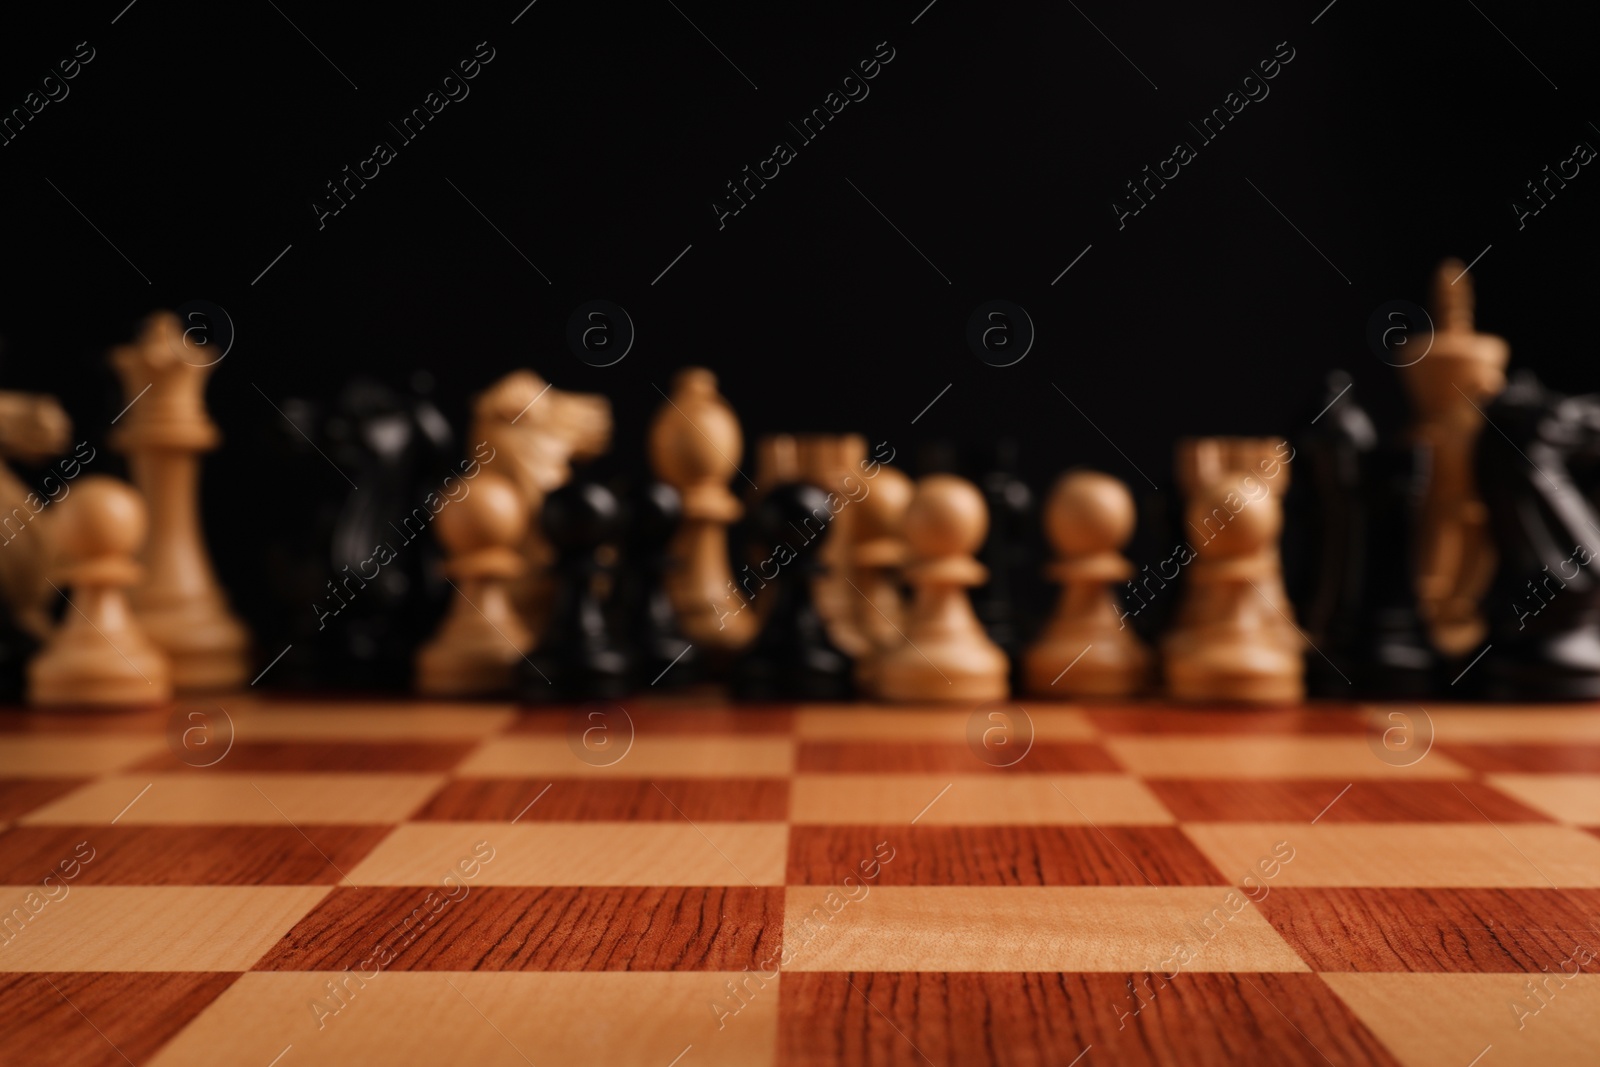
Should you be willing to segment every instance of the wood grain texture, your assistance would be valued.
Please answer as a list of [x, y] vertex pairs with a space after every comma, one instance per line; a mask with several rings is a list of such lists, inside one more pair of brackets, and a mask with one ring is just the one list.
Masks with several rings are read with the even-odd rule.
[[1110, 708], [1091, 705], [1086, 714], [1096, 727], [1108, 734], [1168, 734], [1175, 733], [1301, 735], [1362, 734], [1367, 730], [1366, 717], [1351, 705], [1325, 704], [1312, 707], [1245, 709], [1236, 708], [1172, 707], [1131, 704]]
[[329, 892], [325, 887], [218, 887], [81, 886], [40, 910], [0, 954], [0, 971], [137, 971], [244, 971]]
[[122, 1067], [129, 1062], [143, 1063], [240, 977], [237, 973], [131, 973], [0, 974], [0, 1001], [7, 1009], [0, 1013], [0, 1062], [10, 1067]]
[[1439, 749], [1464, 765], [1481, 772], [1574, 773], [1600, 774], [1600, 744], [1517, 744], [1497, 743], [1493, 744], [1440, 744]]
[[72, 885], [334, 885], [391, 831], [387, 826], [308, 825], [301, 830], [283, 823], [277, 826], [249, 825], [225, 826], [22, 826], [0, 834], [0, 884], [37, 881], [73, 855], [76, 844], [89, 841], [95, 851], [93, 861], [81, 865]]
[[870, 826], [795, 826], [790, 831], [789, 885], [837, 885], [848, 874], [861, 880], [860, 862], [872, 859], [877, 842], [893, 841], [894, 860], [880, 866], [876, 884], [901, 886], [1226, 885], [1228, 880], [1175, 827], [917, 826], [892, 825]]
[[1538, 1013], [1524, 1016], [1512, 1007], [1519, 1003], [1527, 1013], [1540, 1003], [1528, 989], [1529, 976], [1518, 974], [1470, 974], [1332, 973], [1322, 977], [1364, 1024], [1384, 1042], [1407, 1067], [1471, 1064], [1477, 1058], [1479, 1067], [1544, 1067], [1592, 1063], [1600, 1020], [1600, 975], [1589, 973], [1580, 973], [1560, 988], [1553, 982]]
[[143, 774], [105, 776], [36, 809], [20, 820], [27, 823], [95, 823], [188, 825], [257, 823], [277, 825], [380, 823], [389, 824], [404, 820], [443, 784], [444, 776], [415, 774], [295, 774], [209, 775], [189, 773], [165, 775]]
[[996, 825], [1165, 825], [1175, 820], [1139, 778], [1118, 774], [1012, 775], [982, 774], [907, 774], [885, 775], [797, 774], [791, 783], [790, 822], [835, 825], [893, 823]]
[[499, 971], [697, 971], [757, 968], [780, 950], [783, 890], [779, 887], [473, 887], [457, 902], [426, 901], [433, 888], [339, 888], [295, 926], [255, 965], [256, 970], [342, 970], [373, 959], [380, 941], [393, 952], [389, 970]]
[[995, 767], [979, 758], [966, 744], [930, 742], [844, 742], [808, 741], [799, 743], [796, 768], [800, 773], [1008, 773], [1025, 774], [1079, 772], [1119, 772], [1122, 768], [1102, 746], [1092, 743], [1036, 741], [1019, 761], [1010, 767]]
[[1128, 771], [1150, 778], [1233, 779], [1340, 778], [1347, 782], [1354, 780], [1471, 779], [1471, 770], [1435, 751], [1409, 765], [1399, 766], [1376, 758], [1366, 738], [1353, 736], [1189, 735], [1164, 734], [1160, 736], [1115, 736], [1104, 743]]
[[13, 820], [57, 798], [65, 795], [87, 783], [88, 779], [80, 778], [42, 778], [36, 779], [9, 778], [0, 780], [0, 821]]
[[476, 745], [471, 742], [430, 741], [425, 743], [386, 741], [346, 742], [310, 741], [282, 741], [274, 742], [237, 742], [220, 761], [205, 767], [191, 767], [168, 750], [132, 765], [130, 772], [218, 774], [255, 773], [262, 771], [312, 773], [432, 772], [452, 770]]
[[784, 821], [789, 809], [789, 779], [783, 778], [544, 780], [521, 778], [453, 778], [414, 817], [415, 821], [516, 819], [520, 822], [586, 821]]
[[1388, 781], [1319, 779], [1261, 780], [1151, 779], [1144, 782], [1178, 820], [1195, 822], [1255, 822], [1299, 818], [1320, 823], [1423, 822], [1481, 822], [1485, 818], [1500, 821], [1549, 822], [1549, 817], [1493, 788], [1477, 782]]
[[1600, 951], [1600, 890], [1501, 889], [1275, 888], [1259, 905], [1272, 925], [1315, 971], [1538, 972], [1571, 955], [1576, 942]]
[[1576, 828], [1538, 823], [1496, 823], [1467, 823], [1189, 823], [1182, 828], [1192, 841], [1223, 871], [1249, 873], [1276, 841], [1288, 842], [1295, 855], [1274, 874], [1274, 886], [1457, 887], [1472, 888], [1519, 887], [1542, 888], [1600, 887], [1600, 842]]
[[853, 972], [784, 975], [781, 990], [778, 1063], [787, 1067], [908, 1067], [931, 1064], [935, 1067], [1065, 1067], [1069, 1064], [1198, 1065], [1266, 1064], [1323, 1067], [1330, 1063], [1391, 1065], [1397, 1062], [1317, 976], [1279, 973], [1184, 974], [1137, 1001], [1130, 999], [1129, 985], [1148, 976], [1136, 974], [1030, 973], [907, 973]]
[[1127, 971], [1160, 966], [1181, 942], [1190, 948], [1190, 971], [1308, 971], [1305, 964], [1249, 903], [1229, 887], [1069, 886], [1037, 887], [866, 886], [860, 887], [788, 886], [786, 900], [784, 945], [792, 952], [789, 971], [849, 971], [857, 968], [890, 971]]

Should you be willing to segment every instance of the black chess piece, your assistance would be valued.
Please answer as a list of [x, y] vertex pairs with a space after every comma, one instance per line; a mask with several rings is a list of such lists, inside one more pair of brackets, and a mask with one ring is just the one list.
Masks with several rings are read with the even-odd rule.
[[1309, 405], [1293, 440], [1296, 475], [1286, 495], [1282, 554], [1286, 588], [1311, 646], [1306, 655], [1306, 685], [1310, 695], [1345, 699], [1353, 695], [1348, 673], [1354, 669], [1366, 557], [1366, 503], [1362, 495], [1365, 459], [1377, 445], [1377, 433], [1369, 416], [1351, 393], [1352, 379], [1344, 370], [1330, 372]]
[[665, 584], [672, 563], [668, 548], [681, 520], [681, 500], [676, 488], [652, 479], [641, 484], [626, 500], [624, 566], [618, 580], [619, 617], [633, 658], [637, 688], [678, 688], [697, 678], [700, 659], [693, 645], [682, 634]]
[[988, 532], [978, 557], [987, 570], [988, 580], [972, 593], [973, 609], [991, 640], [1004, 650], [1012, 667], [1012, 690], [1019, 689], [1022, 646], [1018, 590], [1030, 583], [1026, 577], [1019, 582], [1019, 566], [1026, 567], [1027, 538], [1034, 524], [1030, 520], [1034, 505], [1033, 494], [1018, 474], [1018, 443], [1006, 437], [997, 442], [977, 479], [988, 509]]
[[615, 540], [621, 524], [621, 509], [615, 494], [598, 482], [576, 479], [546, 495], [540, 514], [541, 529], [558, 553], [552, 571], [555, 586], [550, 617], [543, 640], [520, 671], [520, 692], [528, 702], [618, 700], [632, 689], [628, 654], [615, 642], [601, 593], [601, 582], [611, 574], [600, 558], [600, 549]]
[[1489, 516], [1497, 557], [1496, 571], [1485, 601], [1489, 649], [1477, 671], [1482, 696], [1497, 701], [1600, 699], [1600, 550], [1600, 513], [1593, 498], [1600, 464], [1600, 395], [1565, 397], [1546, 388], [1524, 371], [1485, 412], [1494, 432], [1480, 435], [1476, 455], [1478, 485]]
[[[1357, 557], [1351, 571], [1360, 582], [1354, 610], [1344, 603], [1328, 630], [1340, 666], [1348, 662], [1354, 696], [1366, 699], [1420, 699], [1438, 692], [1441, 663], [1427, 635], [1415, 589], [1415, 518], [1427, 479], [1427, 450], [1419, 446], [1381, 446], [1362, 455], [1360, 507], [1355, 520]], [[1341, 696], [1330, 679], [1325, 695]]]
[[775, 599], [756, 639], [732, 667], [731, 689], [737, 699], [759, 701], [815, 701], [845, 699], [852, 695], [852, 660], [833, 644], [812, 598], [812, 578], [821, 571], [818, 543], [827, 535], [831, 515], [825, 490], [800, 482], [772, 488], [758, 508], [757, 527], [778, 574], [770, 581]]
[[305, 400], [285, 399], [268, 432], [277, 436], [274, 469], [266, 476], [282, 491], [260, 494], [268, 498], [310, 500], [301, 521], [275, 528], [266, 561], [279, 611], [287, 614], [282, 632], [291, 649], [272, 670], [265, 685], [390, 690], [409, 684], [413, 650], [433, 631], [451, 593], [440, 568], [441, 551], [429, 528], [435, 515], [471, 489], [456, 448], [449, 425], [427, 395], [432, 378], [419, 371], [405, 392], [365, 377], [347, 383], [332, 414]]

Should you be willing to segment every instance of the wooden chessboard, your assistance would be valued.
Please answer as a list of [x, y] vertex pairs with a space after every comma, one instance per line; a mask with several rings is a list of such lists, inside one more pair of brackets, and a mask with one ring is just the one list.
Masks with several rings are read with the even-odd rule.
[[779, 1064], [1536, 1064], [1593, 1062], [1600, 1012], [1600, 707], [1395, 708], [1409, 720], [1348, 706], [1259, 712], [1028, 705], [1008, 717], [871, 706], [765, 708], [631, 702], [596, 719], [486, 705], [237, 699], [166, 712], [76, 717], [13, 713], [0, 718], [0, 878], [7, 917], [0, 953], [0, 1064], [34, 1064], [596, 1064], [650, 1067]]

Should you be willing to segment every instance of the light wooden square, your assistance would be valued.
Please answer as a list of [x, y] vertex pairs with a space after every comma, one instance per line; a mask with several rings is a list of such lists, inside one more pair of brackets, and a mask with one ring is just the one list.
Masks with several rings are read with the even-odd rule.
[[[369, 980], [318, 972], [257, 972], [244, 975], [150, 1061], [151, 1067], [213, 1067], [224, 1049], [229, 1063], [267, 1065], [283, 1054], [282, 1067], [349, 1067], [353, 1064], [469, 1064], [473, 1067], [518, 1067], [575, 1064], [623, 1067], [759, 1067], [775, 1062], [779, 979], [747, 986], [746, 1006], [735, 1015], [719, 1017], [710, 1006], [729, 1002], [725, 983], [747, 976], [714, 972], [560, 972], [538, 973], [380, 972]], [[335, 980], [347, 988], [337, 1014], [318, 1013], [311, 1006], [316, 999], [333, 1006], [326, 986]]]
[[[1545, 974], [1482, 974], [1332, 973], [1321, 977], [1406, 1067], [1435, 1067], [1439, 1065], [1494, 1067], [1545, 1067], [1549, 1065], [1593, 1063], [1596, 1057], [1596, 1035], [1600, 1033], [1600, 975], [1588, 973], [1550, 983], [1543, 1007], [1533, 1016], [1524, 1016], [1511, 1006], [1520, 1001], [1531, 1011], [1541, 1003], [1527, 991], [1526, 982], [1544, 980]], [[1559, 970], [1559, 958], [1547, 964], [1551, 973]]]
[[[629, 777], [774, 777], [788, 775], [794, 768], [794, 742], [785, 737], [673, 736], [635, 736], [620, 758], [609, 752], [591, 758], [617, 761], [600, 766], [577, 757], [565, 735], [547, 736], [538, 735], [493, 738], [465, 759], [456, 772], [459, 776]], [[613, 721], [606, 726], [613, 744], [628, 746], [626, 726]]]
[[[201, 771], [177, 774], [121, 775], [95, 781], [25, 815], [21, 823], [107, 823], [125, 808], [118, 825], [153, 824], [347, 824], [400, 822], [418, 808], [446, 779], [437, 774], [294, 774], [208, 775]], [[147, 784], [151, 788], [128, 807]]]
[[545, 885], [710, 886], [784, 884], [788, 843], [786, 823], [649, 822], [645, 823], [593, 822], [560, 823], [406, 823], [395, 830], [349, 873], [353, 885], [434, 885], [472, 853], [473, 843], [484, 839], [494, 851], [494, 858], [483, 865], [474, 885]]
[[1186, 945], [1191, 957], [1184, 969], [1195, 971], [1307, 971], [1307, 966], [1257, 910], [1229, 887], [869, 887], [860, 900], [850, 901], [843, 890], [825, 886], [795, 886], [787, 888], [784, 948], [790, 971], [1137, 971], [1156, 968], [1173, 958], [1177, 944]]
[[1174, 817], [1144, 784], [1131, 776], [1112, 774], [1017, 775], [801, 775], [791, 780], [790, 821], [797, 824], [887, 824], [916, 822], [925, 825], [1170, 825]]
[[1302, 778], [1351, 779], [1465, 779], [1471, 776], [1467, 768], [1436, 751], [1430, 751], [1408, 767], [1380, 760], [1363, 736], [1193, 736], [1113, 737], [1103, 743], [1125, 768], [1134, 773], [1151, 778], [1270, 779]]
[[1251, 875], [1262, 881], [1257, 862], [1271, 857], [1275, 843], [1283, 841], [1294, 850], [1292, 860], [1282, 864], [1265, 884], [1278, 886], [1371, 887], [1505, 887], [1568, 888], [1600, 886], [1600, 839], [1576, 829], [1544, 823], [1440, 823], [1291, 823], [1257, 824], [1243, 823], [1183, 824], [1183, 831], [1224, 874], [1235, 879]]
[[[56, 901], [46, 904], [0, 952], [0, 970], [64, 972], [121, 971], [246, 971], [330, 890], [326, 887], [215, 887], [77, 886]], [[0, 886], [0, 901], [19, 904], [38, 886]]]
[[75, 777], [95, 775], [118, 770], [160, 752], [165, 743], [160, 737], [61, 733], [21, 735], [0, 734], [0, 777]]

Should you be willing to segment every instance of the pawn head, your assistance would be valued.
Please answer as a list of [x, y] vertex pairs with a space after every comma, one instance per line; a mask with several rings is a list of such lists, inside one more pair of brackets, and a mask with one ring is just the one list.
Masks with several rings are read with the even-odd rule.
[[972, 483], [955, 475], [937, 474], [925, 477], [918, 482], [915, 495], [906, 512], [904, 532], [908, 546], [917, 557], [925, 558], [971, 555], [981, 546], [987, 533], [988, 513], [982, 494]]
[[461, 555], [491, 547], [515, 548], [527, 531], [527, 507], [523, 495], [508, 478], [489, 470], [482, 470], [470, 483], [470, 491], [463, 497], [446, 505], [436, 519], [438, 536], [452, 555]]
[[1119, 550], [1132, 535], [1135, 524], [1135, 506], [1130, 492], [1120, 480], [1100, 472], [1078, 471], [1061, 476], [1053, 489], [1046, 506], [1045, 525], [1050, 541], [1060, 554], [1067, 557], [1087, 556]]

